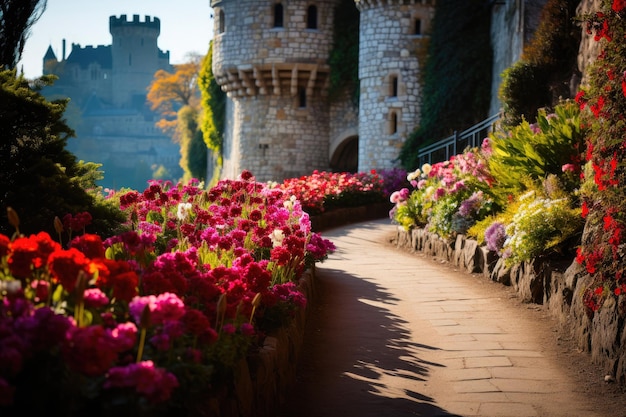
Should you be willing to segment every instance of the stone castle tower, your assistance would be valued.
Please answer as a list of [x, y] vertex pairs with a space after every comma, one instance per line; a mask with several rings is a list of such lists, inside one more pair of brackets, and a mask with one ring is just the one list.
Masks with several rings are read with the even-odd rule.
[[333, 42], [334, 10], [342, 0], [210, 0], [215, 13], [213, 70], [216, 80], [228, 94], [223, 152], [223, 177], [234, 177], [245, 168], [252, 171], [259, 180], [280, 180], [310, 174], [314, 169], [360, 171], [398, 166], [396, 159], [406, 137], [418, 123], [420, 93], [418, 52], [428, 30], [434, 7], [433, 0], [355, 0], [360, 13], [359, 73], [360, 85], [360, 101], [357, 108], [349, 99], [328, 101], [329, 69], [328, 61]]
[[117, 106], [123, 106], [127, 104], [129, 98], [146, 94], [146, 87], [152, 82], [156, 70], [169, 67], [169, 53], [165, 54], [161, 53], [157, 45], [157, 40], [160, 33], [160, 20], [156, 18], [152, 19], [147, 15], [144, 22], [139, 22], [139, 16], [135, 15], [132, 21], [128, 21], [125, 14], [120, 17], [110, 16], [109, 26], [112, 37], [111, 53], [112, 63], [112, 76], [117, 85], [113, 91], [113, 103]]

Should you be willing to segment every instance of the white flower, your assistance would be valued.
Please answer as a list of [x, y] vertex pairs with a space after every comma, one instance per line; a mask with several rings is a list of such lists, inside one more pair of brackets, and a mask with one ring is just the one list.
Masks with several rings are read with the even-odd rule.
[[295, 201], [296, 201], [296, 197], [292, 195], [289, 199], [290, 200], [286, 200], [283, 202], [283, 206], [287, 209], [291, 211], [293, 208]]
[[183, 221], [184, 221], [188, 218], [192, 208], [192, 204], [190, 203], [179, 203], [178, 206], [177, 212], [177, 216], [178, 220]]
[[426, 175], [428, 175], [431, 171], [432, 170], [432, 166], [430, 164], [426, 163], [422, 166], [422, 172]]
[[269, 236], [272, 242], [273, 246], [274, 247], [281, 246], [285, 237], [283, 231], [280, 229], [274, 229], [270, 235]]

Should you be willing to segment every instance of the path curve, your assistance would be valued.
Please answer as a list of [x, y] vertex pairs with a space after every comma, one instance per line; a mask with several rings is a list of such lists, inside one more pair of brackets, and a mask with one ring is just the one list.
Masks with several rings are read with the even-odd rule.
[[481, 277], [459, 272], [420, 255], [396, 248], [389, 243], [397, 229], [386, 219], [355, 224], [326, 231], [321, 234], [335, 243], [338, 250], [316, 268], [315, 299], [307, 326], [297, 380], [276, 417], [406, 417], [410, 416], [549, 417], [626, 417], [626, 404], [624, 394], [595, 385], [603, 382], [580, 383], [587, 375], [576, 375], [569, 361], [578, 360], [590, 366], [588, 354], [571, 352], [571, 347], [561, 345], [548, 314], [537, 306], [521, 304], [510, 289]]

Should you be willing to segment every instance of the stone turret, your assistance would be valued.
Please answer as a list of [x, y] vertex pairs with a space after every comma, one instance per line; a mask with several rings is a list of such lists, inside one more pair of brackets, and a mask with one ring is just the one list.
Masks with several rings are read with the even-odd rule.
[[113, 103], [120, 107], [132, 107], [133, 101], [138, 102], [145, 100], [146, 92], [145, 87], [151, 83], [156, 69], [161, 67], [157, 40], [160, 33], [160, 19], [145, 16], [145, 21], [141, 23], [139, 15], [133, 15], [132, 21], [127, 19], [126, 14], [119, 17], [111, 16], [109, 20], [110, 32], [112, 36], [111, 54], [112, 58], [113, 78], [115, 82], [113, 93]]
[[329, 67], [327, 63], [333, 37], [333, 10], [338, 0], [295, 0], [287, 1], [211, 0], [215, 15], [213, 70], [216, 80], [228, 94], [227, 113], [223, 153], [223, 177], [234, 177], [243, 169], [251, 170], [259, 180], [280, 180], [306, 174], [316, 169], [327, 170], [329, 162], [329, 109], [327, 99]]
[[359, 121], [359, 171], [367, 171], [371, 169], [391, 168], [398, 165], [397, 159], [403, 144], [408, 136], [419, 124], [421, 87], [419, 82], [421, 59], [426, 58], [424, 53], [426, 38], [434, 12], [434, 1], [418, 0], [355, 0], [360, 13], [359, 76], [360, 84]]

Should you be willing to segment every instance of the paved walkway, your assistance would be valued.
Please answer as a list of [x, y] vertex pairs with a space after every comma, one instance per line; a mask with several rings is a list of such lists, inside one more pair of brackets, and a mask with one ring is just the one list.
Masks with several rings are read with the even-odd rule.
[[537, 320], [537, 311], [512, 300], [513, 294], [504, 287], [483, 278], [457, 272], [449, 267], [385, 243], [395, 232], [395, 226], [385, 219], [333, 229], [321, 234], [336, 244], [337, 250], [329, 259], [318, 265], [316, 276], [316, 300], [307, 329], [298, 380], [278, 417], [403, 417], [407, 416], [556, 417], [619, 417], [596, 409], [585, 398], [584, 388], [576, 384], [562, 367], [562, 362], [545, 337], [557, 338], [552, 330]]

